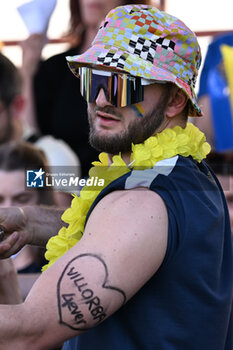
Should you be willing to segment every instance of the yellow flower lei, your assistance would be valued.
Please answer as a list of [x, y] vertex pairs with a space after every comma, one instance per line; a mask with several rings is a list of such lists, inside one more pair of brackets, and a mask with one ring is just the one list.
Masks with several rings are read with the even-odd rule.
[[99, 161], [93, 162], [94, 167], [89, 170], [89, 177], [97, 177], [104, 180], [104, 185], [99, 187], [97, 186], [85, 186], [80, 192], [80, 196], [74, 195], [70, 208], [65, 211], [62, 216], [62, 220], [68, 224], [68, 227], [62, 227], [56, 236], [52, 237], [47, 244], [47, 249], [45, 256], [49, 263], [43, 267], [42, 271], [44, 271], [80, 240], [83, 234], [87, 214], [94, 201], [101, 191], [114, 180], [130, 171], [135, 167], [152, 168], [157, 162], [174, 156], [178, 154], [185, 157], [192, 156], [192, 158], [199, 162], [210, 152], [210, 146], [206, 141], [205, 135], [196, 127], [192, 124], [188, 123], [185, 129], [177, 126], [172, 129], [166, 129], [156, 135], [149, 138], [140, 144], [132, 145], [132, 151], [129, 167], [122, 159], [120, 154], [113, 157], [113, 162], [109, 167], [108, 162], [108, 155], [104, 153], [99, 154]]

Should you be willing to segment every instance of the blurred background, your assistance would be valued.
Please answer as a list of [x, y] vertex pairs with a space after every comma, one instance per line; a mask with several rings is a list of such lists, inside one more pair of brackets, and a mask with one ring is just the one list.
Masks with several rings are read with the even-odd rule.
[[[196, 0], [194, 3], [186, 0], [151, 0], [152, 5], [161, 5], [167, 12], [176, 16], [182, 20], [193, 30], [197, 33], [202, 50], [203, 58], [205, 56], [208, 45], [212, 39], [213, 34], [218, 34], [215, 32], [233, 30], [232, 15], [233, 4], [231, 0], [221, 0], [221, 2], [217, 0]], [[21, 49], [17, 46], [17, 41], [26, 39], [28, 35], [28, 31], [16, 8], [22, 4], [30, 1], [24, 0], [11, 0], [9, 1], [0, 1], [0, 39], [4, 44], [2, 52], [10, 58], [17, 66], [21, 66], [22, 54]], [[42, 55], [45, 59], [59, 52], [66, 50], [68, 44], [61, 39], [67, 31], [69, 19], [69, 0], [58, 0], [49, 24], [47, 35], [52, 42], [44, 47]]]

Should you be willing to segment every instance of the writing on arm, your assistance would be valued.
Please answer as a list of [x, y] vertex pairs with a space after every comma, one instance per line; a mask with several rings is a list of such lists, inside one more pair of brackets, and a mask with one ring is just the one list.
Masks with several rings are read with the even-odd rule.
[[142, 288], [157, 270], [163, 261], [166, 252], [167, 242], [168, 219], [165, 204], [159, 196], [146, 190], [122, 193], [119, 191], [103, 198], [97, 205], [89, 217], [82, 239], [51, 266], [34, 284], [24, 303], [15, 307], [0, 307], [0, 347], [8, 350], [17, 345], [18, 350], [24, 349], [43, 350], [49, 349], [82, 332], [97, 325], [119, 309], [129, 299]]
[[[126, 301], [126, 295], [122, 290], [109, 284], [108, 279], [108, 269], [106, 264], [102, 258], [94, 254], [81, 254], [70, 261], [65, 268], [58, 282], [57, 289], [57, 295], [59, 315], [60, 322], [75, 330], [85, 330], [89, 328], [85, 315], [89, 314], [93, 321], [93, 325], [97, 325], [107, 317], [108, 310], [106, 306], [103, 306], [102, 299], [108, 300], [112, 298], [119, 299], [120, 304], [123, 305]], [[95, 267], [95, 273], [91, 278], [86, 274], [82, 272], [82, 263]]]

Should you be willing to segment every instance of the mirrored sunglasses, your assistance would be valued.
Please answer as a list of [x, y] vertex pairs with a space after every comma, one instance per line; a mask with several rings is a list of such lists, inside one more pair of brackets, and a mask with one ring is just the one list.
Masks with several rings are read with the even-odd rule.
[[107, 100], [113, 105], [117, 107], [123, 107], [143, 101], [144, 97], [144, 88], [143, 79], [139, 77], [135, 77], [128, 74], [111, 72], [110, 71], [96, 70], [92, 68], [84, 67], [79, 68], [80, 88], [81, 93], [84, 98], [88, 102], [94, 102], [96, 99], [100, 90], [103, 89]]

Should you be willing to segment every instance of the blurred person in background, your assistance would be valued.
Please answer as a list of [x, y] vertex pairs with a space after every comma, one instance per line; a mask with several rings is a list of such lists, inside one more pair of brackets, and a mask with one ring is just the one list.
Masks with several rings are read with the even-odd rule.
[[200, 118], [193, 120], [194, 124], [200, 128], [205, 133], [207, 140], [210, 144], [212, 149], [216, 152], [233, 152], [233, 93], [230, 81], [233, 74], [233, 33], [228, 33], [214, 37], [209, 45], [200, 78], [200, 83], [198, 95], [198, 99], [204, 114], [204, 118]]
[[[44, 135], [51, 134], [66, 141], [77, 154], [81, 162], [82, 176], [87, 176], [91, 163], [98, 155], [96, 151], [89, 145], [88, 138], [89, 131], [87, 113], [87, 105], [80, 93], [79, 81], [75, 77], [70, 74], [65, 57], [80, 54], [90, 46], [93, 39], [101, 22], [110, 9], [124, 4], [147, 3], [145, 0], [137, 1], [107, 0], [70, 0], [70, 28], [68, 32], [68, 36], [71, 41], [71, 48], [67, 51], [57, 55], [53, 56], [47, 60], [39, 63], [41, 56], [41, 50], [44, 43], [44, 39], [43, 35], [33, 34], [27, 40], [22, 42], [23, 57], [22, 70], [23, 76], [26, 83], [26, 94], [34, 106], [29, 107], [29, 119], [30, 124], [41, 131]], [[35, 107], [35, 117], [32, 119], [32, 112]], [[31, 89], [31, 83], [34, 79], [34, 87]]]
[[212, 152], [208, 156], [207, 161], [217, 175], [222, 185], [227, 202], [230, 216], [231, 226], [232, 232], [233, 230], [233, 176], [233, 105], [231, 102], [233, 94], [231, 83], [231, 77], [233, 73], [233, 33], [228, 33], [223, 35], [219, 35], [213, 38], [208, 48], [203, 68], [201, 73], [198, 99], [205, 117], [193, 119], [194, 124], [200, 128], [205, 133], [206, 137], [212, 148]]
[[[50, 135], [42, 136], [37, 132], [32, 133], [24, 119], [24, 115], [27, 104], [23, 95], [23, 82], [19, 71], [16, 67], [7, 57], [0, 53], [0, 145], [6, 142], [14, 140], [23, 140], [31, 142], [37, 147], [43, 150], [46, 155], [46, 159], [51, 170], [61, 167], [64, 172], [67, 168], [74, 167], [80, 174], [80, 163], [76, 154], [63, 140], [54, 138]], [[57, 186], [55, 194], [57, 204], [67, 207], [70, 204], [72, 197], [70, 193]]]
[[[39, 188], [26, 189], [26, 170], [43, 168], [47, 173], [48, 169], [46, 159], [44, 153], [33, 145], [29, 143], [21, 141], [21, 142], [14, 141], [0, 145], [0, 207], [22, 207], [28, 205], [43, 205], [50, 206], [55, 204], [55, 202], [52, 190], [48, 190], [43, 187]], [[44, 248], [27, 245], [17, 254], [13, 258], [14, 266], [19, 274], [19, 280], [21, 295], [24, 300], [33, 283], [38, 277], [45, 262], [44, 254], [45, 250]], [[15, 284], [15, 278], [11, 264], [8, 260], [6, 267], [5, 275], [8, 276], [12, 274], [13, 284]], [[1, 273], [3, 272], [3, 266], [0, 265]]]

